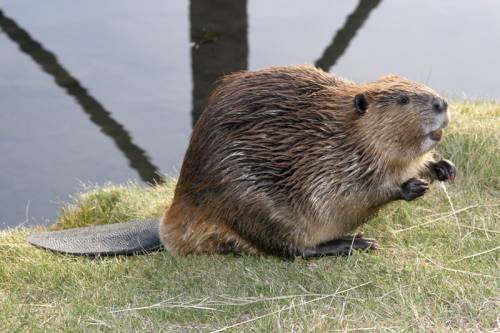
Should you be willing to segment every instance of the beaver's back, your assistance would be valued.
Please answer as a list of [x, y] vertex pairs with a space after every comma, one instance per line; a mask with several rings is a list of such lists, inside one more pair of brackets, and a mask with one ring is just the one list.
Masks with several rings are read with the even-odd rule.
[[[271, 202], [287, 194], [287, 202], [294, 187], [302, 187], [301, 183], [314, 166], [316, 159], [321, 160], [321, 154], [327, 140], [331, 139], [334, 132], [343, 133], [341, 120], [337, 121], [332, 129], [334, 118], [333, 110], [321, 104], [321, 95], [330, 88], [351, 83], [309, 66], [277, 68], [253, 72], [243, 72], [227, 76], [213, 93], [206, 109], [200, 118], [194, 130], [181, 173], [179, 181], [184, 189], [199, 196], [208, 187], [210, 192], [217, 191], [228, 192], [232, 199], [239, 194], [257, 194], [260, 190], [271, 196]], [[300, 175], [293, 174], [302, 168]], [[241, 193], [237, 187], [242, 184]]]

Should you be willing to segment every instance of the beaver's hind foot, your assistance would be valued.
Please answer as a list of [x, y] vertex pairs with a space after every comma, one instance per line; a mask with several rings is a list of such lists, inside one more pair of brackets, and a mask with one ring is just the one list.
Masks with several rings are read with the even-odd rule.
[[379, 246], [376, 240], [372, 239], [364, 238], [362, 234], [358, 233], [357, 235], [353, 236], [346, 236], [320, 244], [313, 248], [307, 249], [302, 253], [302, 257], [307, 259], [310, 258], [314, 258], [324, 256], [341, 256], [350, 255], [353, 250], [377, 250]]

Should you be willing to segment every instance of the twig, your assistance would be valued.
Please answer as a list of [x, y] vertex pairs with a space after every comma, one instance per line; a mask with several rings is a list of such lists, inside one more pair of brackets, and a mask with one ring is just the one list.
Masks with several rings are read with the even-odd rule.
[[500, 277], [498, 276], [483, 274], [469, 271], [454, 269], [442, 266], [439, 266], [437, 267], [447, 271], [458, 273], [466, 274], [476, 276], [491, 278], [496, 279], [500, 279]]
[[297, 305], [292, 304], [281, 309], [259, 316], [246, 320], [230, 325], [221, 328], [216, 330], [210, 332], [213, 333], [222, 332], [232, 328], [236, 327], [252, 322], [256, 321], [260, 319], [274, 315], [293, 308], [322, 300], [326, 298], [333, 297], [346, 292], [353, 290], [372, 283], [372, 281], [370, 281], [354, 287], [353, 287], [340, 291], [336, 291], [335, 293], [326, 295], [307, 301], [301, 303]]
[[198, 305], [178, 304], [162, 304], [163, 302], [155, 304], [149, 306], [130, 308], [121, 309], [109, 311], [113, 314], [116, 313], [132, 311], [151, 309], [160, 308], [164, 309], [167, 308], [184, 308], [200, 310], [218, 311], [222, 311], [217, 309], [205, 306]]
[[488, 253], [492, 252], [496, 250], [500, 249], [500, 246], [497, 246], [497, 247], [487, 250], [474, 254], [467, 256], [464, 257], [460, 259], [455, 261], [456, 262], [467, 259], [475, 257]]
[[158, 303], [147, 306], [137, 307], [133, 308], [129, 308], [114, 310], [110, 311], [110, 313], [116, 313], [130, 311], [147, 309], [151, 309], [159, 307], [167, 302], [180, 297], [182, 295], [178, 295], [165, 300], [164, 300]]
[[19, 305], [25, 306], [40, 307], [51, 308], [55, 308], [56, 306], [57, 305], [49, 304], [37, 304], [23, 303], [19, 303]]
[[240, 303], [214, 303], [211, 305], [221, 305], [226, 306], [230, 305], [241, 306], [258, 303], [279, 300], [295, 298], [307, 297], [320, 296], [324, 296], [324, 294], [310, 293], [305, 294], [285, 295], [282, 296], [268, 297], [251, 298], [243, 299], [232, 298], [223, 294], [219, 297], [226, 299], [234, 301], [240, 301]]
[[444, 266], [436, 262], [425, 256], [424, 256], [426, 259], [438, 268], [448, 271], [458, 273], [470, 275], [475, 276], [486, 277], [495, 279], [499, 279], [500, 277], [491, 275], [483, 274], [475, 272], [468, 271], [455, 269], [447, 267]]
[[393, 232], [395, 233], [399, 233], [405, 231], [428, 225], [444, 219], [451, 216], [456, 215], [470, 209], [475, 208], [480, 206], [476, 204], [474, 205], [468, 206], [452, 212], [445, 215], [429, 221], [424, 222], [420, 224], [415, 225], [402, 229], [400, 229]]
[[[325, 296], [325, 294], [311, 293], [305, 294], [297, 294], [269, 297], [262, 297], [234, 298], [224, 295], [219, 296], [220, 298], [228, 300], [232, 302], [210, 301], [206, 298], [199, 300], [193, 300], [183, 303], [179, 302], [169, 303], [168, 302], [180, 297], [181, 295], [176, 296], [151, 305], [112, 310], [110, 313], [114, 313], [163, 308], [191, 308], [201, 310], [205, 310], [222, 311], [212, 308], [216, 306], [244, 306], [263, 302], [267, 302], [279, 300], [283, 300], [295, 298], [312, 297], [320, 297]], [[196, 302], [196, 304], [192, 303]]]
[[455, 210], [454, 205], [444, 183], [445, 182], [439, 182], [442, 189], [446, 196], [449, 203], [454, 216], [459, 234], [460, 239], [462, 239], [462, 235], [459, 221]]
[[487, 236], [487, 233], [495, 233], [500, 234], [500, 231], [488, 229], [482, 228], [477, 227], [463, 224], [460, 224], [460, 226], [464, 228], [468, 228], [485, 232]]

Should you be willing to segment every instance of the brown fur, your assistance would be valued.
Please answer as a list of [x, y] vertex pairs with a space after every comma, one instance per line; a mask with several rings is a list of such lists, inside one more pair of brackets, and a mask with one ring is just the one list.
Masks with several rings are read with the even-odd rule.
[[[429, 152], [433, 147], [424, 146], [427, 134], [423, 130], [433, 122], [432, 100], [440, 97], [427, 87], [397, 76], [388, 76], [367, 84], [357, 84], [308, 66], [291, 66], [250, 72], [242, 72], [226, 76], [212, 94], [207, 107], [195, 127], [183, 164], [172, 204], [161, 221], [160, 234], [167, 249], [176, 254], [199, 252], [217, 253], [234, 252], [258, 254], [267, 253], [286, 257], [299, 254], [307, 248], [348, 234], [364, 223], [384, 205], [397, 198], [397, 192], [403, 182], [425, 172], [426, 164], [433, 158]], [[354, 97], [363, 93], [369, 106], [364, 115], [356, 112]], [[408, 105], [402, 105], [397, 101], [403, 94], [409, 98]]]

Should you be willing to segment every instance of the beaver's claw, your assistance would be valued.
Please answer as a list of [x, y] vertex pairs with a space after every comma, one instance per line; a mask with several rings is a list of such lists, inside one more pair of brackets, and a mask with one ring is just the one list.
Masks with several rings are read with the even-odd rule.
[[404, 200], [409, 201], [413, 200], [425, 194], [425, 193], [429, 187], [429, 185], [425, 180], [414, 178], [412, 178], [402, 184], [401, 189], [401, 195]]
[[436, 177], [439, 181], [448, 181], [452, 182], [455, 181], [457, 171], [455, 165], [450, 161], [444, 159], [434, 163], [432, 167], [435, 173]]

